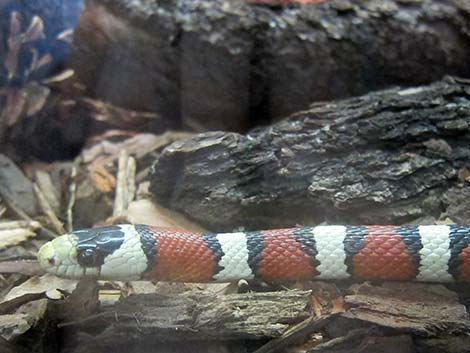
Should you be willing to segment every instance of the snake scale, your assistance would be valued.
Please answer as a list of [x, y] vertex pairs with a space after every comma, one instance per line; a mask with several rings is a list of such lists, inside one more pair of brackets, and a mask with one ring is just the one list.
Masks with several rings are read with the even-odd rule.
[[74, 278], [89, 276], [112, 280], [143, 280], [182, 282], [230, 282], [243, 279], [250, 280], [254, 279], [272, 283], [284, 283], [317, 279], [334, 280], [350, 279], [355, 280], [387, 280], [441, 282], [470, 281], [470, 226], [446, 225], [402, 226], [330, 226], [302, 227], [246, 232], [222, 233], [201, 233], [142, 225], [130, 225], [126, 224], [82, 230], [63, 235], [43, 245], [38, 254], [38, 260], [46, 271], [61, 277]]

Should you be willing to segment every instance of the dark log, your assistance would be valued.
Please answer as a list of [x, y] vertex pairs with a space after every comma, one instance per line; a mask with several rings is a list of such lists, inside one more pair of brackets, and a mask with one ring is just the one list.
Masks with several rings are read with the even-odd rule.
[[294, 324], [301, 322], [310, 316], [308, 308], [310, 291], [285, 291], [279, 292], [232, 294], [215, 296], [207, 293], [176, 294], [169, 296], [154, 294], [148, 294], [131, 296], [112, 308], [105, 309], [102, 313], [83, 319], [62, 324], [64, 328], [80, 329], [90, 333], [103, 332], [96, 335], [93, 344], [102, 343], [113, 345], [128, 341], [143, 341], [147, 342], [190, 340], [214, 340], [255, 339], [280, 336]]
[[470, 81], [449, 78], [431, 85], [407, 89], [395, 88], [337, 102], [313, 104], [308, 110], [293, 115], [289, 119], [246, 135], [218, 132], [201, 134], [191, 139], [174, 143], [166, 148], [155, 163], [151, 177], [151, 189], [158, 202], [185, 213], [213, 230], [231, 230], [240, 226], [255, 229], [302, 224], [334, 223], [373, 224], [415, 222], [433, 222], [443, 217], [461, 223], [470, 223], [470, 213], [466, 204], [470, 190], [467, 166], [470, 161]]
[[71, 301], [60, 304], [56, 314], [66, 321], [59, 325], [73, 347], [80, 347], [73, 352], [96, 352], [117, 347], [160, 347], [162, 342], [183, 342], [192, 341], [198, 344], [216, 341], [220, 342], [244, 339], [260, 342], [267, 338], [272, 340], [257, 348], [256, 353], [270, 353], [281, 352], [301, 343], [305, 352], [347, 352], [361, 347], [366, 352], [382, 351], [389, 352], [386, 346], [395, 345], [405, 352], [416, 351], [414, 339], [419, 339], [419, 346], [446, 347], [453, 343], [469, 342], [465, 337], [470, 331], [470, 321], [464, 305], [460, 304], [456, 294], [440, 285], [409, 283], [384, 283], [380, 285], [362, 284], [344, 288], [346, 293], [345, 297], [335, 285], [317, 281], [309, 285], [313, 290], [286, 290], [275, 292], [215, 295], [209, 292], [189, 292], [169, 295], [155, 294], [134, 295], [124, 299], [112, 307], [105, 307], [100, 313], [89, 315], [96, 301], [92, 295], [88, 305], [83, 305], [87, 297], [82, 295], [81, 304], [71, 308]]
[[241, 131], [303, 109], [312, 102], [356, 95], [393, 84], [409, 85], [427, 83], [449, 74], [470, 77], [470, 8], [464, 1], [415, 0], [411, 1], [393, 0], [385, 1], [340, 0], [308, 5], [276, 8], [251, 5], [241, 0], [202, 0], [148, 2], [140, 0], [88, 0], [75, 35], [72, 65], [92, 95], [130, 109], [154, 111], [166, 119], [172, 127], [184, 126], [199, 129]]
[[[431, 337], [442, 334], [449, 335], [467, 333], [470, 329], [470, 323], [468, 314], [464, 305], [459, 302], [458, 295], [441, 285], [435, 285], [415, 283], [394, 283], [386, 282], [379, 286], [375, 286], [368, 283], [357, 284], [350, 287], [351, 294], [345, 296], [345, 306], [348, 310], [341, 314], [342, 319], [352, 320], [358, 322], [374, 323], [385, 328], [406, 332], [411, 332], [416, 335], [426, 337]], [[346, 324], [339, 320], [330, 326], [331, 332], [335, 331], [335, 335], [344, 335], [348, 333], [351, 327], [351, 322]]]
[[23, 347], [21, 347], [7, 340], [0, 336], [0, 350], [4, 353], [25, 353], [30, 351]]

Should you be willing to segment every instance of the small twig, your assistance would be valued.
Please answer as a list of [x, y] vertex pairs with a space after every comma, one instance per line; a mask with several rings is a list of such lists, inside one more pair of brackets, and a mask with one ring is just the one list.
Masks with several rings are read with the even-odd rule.
[[127, 194], [126, 211], [129, 206], [130, 203], [134, 200], [136, 193], [136, 161], [134, 157], [130, 156], [128, 159], [127, 166], [126, 175], [127, 173]]
[[254, 353], [273, 353], [277, 352], [284, 351], [286, 347], [298, 342], [313, 332], [320, 330], [323, 327], [330, 321], [335, 314], [332, 315], [324, 316], [318, 318], [310, 317], [296, 325], [290, 328], [280, 337], [272, 340], [255, 351]]
[[26, 228], [32, 230], [36, 230], [42, 227], [40, 223], [36, 221], [23, 220], [21, 221], [6, 221], [0, 222], [0, 230], [8, 230], [20, 228]]
[[76, 192], [77, 186], [76, 179], [77, 171], [77, 167], [74, 165], [72, 168], [70, 176], [69, 197], [69, 201], [67, 207], [66, 216], [67, 214], [66, 225], [67, 231], [69, 232], [73, 231], [73, 208], [75, 204], [76, 198]]
[[4, 215], [7, 209], [2, 203], [2, 199], [0, 197], [0, 218]]
[[127, 168], [129, 157], [126, 150], [122, 150], [119, 157], [118, 165], [117, 180], [116, 185], [115, 198], [113, 212], [113, 217], [118, 217], [123, 216], [127, 206], [128, 189]]
[[54, 185], [51, 178], [50, 174], [40, 170], [35, 172], [35, 180], [38, 186], [43, 193], [46, 199], [50, 205], [55, 214], [60, 214], [60, 209], [59, 192]]
[[47, 298], [45, 292], [41, 292], [43, 293], [27, 293], [15, 298], [11, 300], [3, 301], [0, 304], [0, 315], [10, 314], [14, 312], [17, 308], [34, 300], [37, 300], [43, 298]]
[[42, 191], [36, 183], [33, 183], [33, 189], [41, 209], [44, 214], [48, 219], [54, 230], [55, 231], [60, 234], [64, 234], [65, 232], [62, 222], [58, 218], [54, 212], [50, 204]]

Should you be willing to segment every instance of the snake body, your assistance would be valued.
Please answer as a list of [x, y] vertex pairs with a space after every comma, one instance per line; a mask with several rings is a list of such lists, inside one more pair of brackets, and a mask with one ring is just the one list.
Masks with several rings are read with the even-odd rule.
[[45, 270], [61, 277], [74, 278], [89, 276], [114, 280], [133, 280], [144, 279], [158, 281], [189, 282], [226, 282], [256, 279], [267, 282], [282, 283], [320, 279], [333, 280], [349, 279], [358, 280], [388, 280], [441, 282], [470, 281], [470, 226], [445, 225], [413, 226], [327, 226], [305, 227], [248, 232], [220, 233], [201, 233], [142, 225], [118, 225], [78, 231], [61, 236], [45, 244], [38, 253], [38, 260]]

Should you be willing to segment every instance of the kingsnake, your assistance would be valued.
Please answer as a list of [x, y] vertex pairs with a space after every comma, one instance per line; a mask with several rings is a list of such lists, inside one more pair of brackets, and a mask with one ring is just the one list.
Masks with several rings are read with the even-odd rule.
[[316, 279], [335, 280], [345, 279], [362, 280], [410, 280], [435, 282], [470, 281], [470, 226], [445, 225], [403, 226], [328, 226], [302, 227], [261, 231], [225, 233], [201, 233], [142, 225], [118, 225], [78, 231], [61, 236], [43, 245], [38, 254], [38, 260], [46, 271], [61, 277], [76, 278], [87, 276], [113, 280], [132, 280], [145, 279], [157, 281], [190, 282], [226, 282], [256, 279], [270, 283], [283, 283]]

